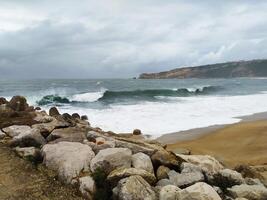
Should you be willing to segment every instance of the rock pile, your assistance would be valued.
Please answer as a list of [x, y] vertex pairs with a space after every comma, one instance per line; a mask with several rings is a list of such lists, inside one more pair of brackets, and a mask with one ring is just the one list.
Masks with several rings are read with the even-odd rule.
[[[62, 182], [77, 187], [84, 199], [153, 200], [219, 200], [223, 199], [232, 200], [236, 199], [267, 200], [267, 189], [260, 180], [253, 178], [246, 178], [245, 174], [229, 169], [225, 169], [221, 163], [211, 156], [175, 154], [166, 150], [163, 145], [146, 139], [119, 135], [109, 132], [105, 132], [98, 128], [94, 128], [86, 121], [87, 117], [81, 117], [76, 113], [70, 115], [65, 113], [61, 115], [56, 107], [50, 108], [49, 115], [45, 112], [28, 106], [25, 98], [16, 96], [10, 102], [0, 97], [0, 139], [10, 145], [17, 153], [21, 157], [36, 163], [44, 164], [48, 168], [55, 171]], [[134, 130], [133, 136], [140, 135], [142, 131]]]

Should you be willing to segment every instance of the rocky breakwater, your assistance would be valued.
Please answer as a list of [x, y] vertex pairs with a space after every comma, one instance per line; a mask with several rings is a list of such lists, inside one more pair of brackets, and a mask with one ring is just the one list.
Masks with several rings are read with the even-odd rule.
[[56, 172], [57, 178], [65, 184], [73, 185], [84, 199], [88, 199], [149, 200], [207, 200], [234, 199], [267, 200], [267, 190], [263, 183], [258, 179], [246, 177], [246, 173], [242, 173], [229, 169], [225, 169], [223, 165], [213, 157], [201, 155], [188, 155], [176, 154], [166, 150], [164, 146], [159, 143], [146, 139], [139, 134], [125, 135], [105, 132], [98, 128], [91, 127], [85, 116], [81, 117], [75, 113], [71, 115], [66, 113], [60, 114], [55, 107], [51, 108], [48, 114], [44, 111], [28, 106], [26, 98], [17, 96], [9, 102], [1, 97], [0, 102], [0, 138], [2, 142], [8, 144], [22, 158], [39, 165], [43, 165]]

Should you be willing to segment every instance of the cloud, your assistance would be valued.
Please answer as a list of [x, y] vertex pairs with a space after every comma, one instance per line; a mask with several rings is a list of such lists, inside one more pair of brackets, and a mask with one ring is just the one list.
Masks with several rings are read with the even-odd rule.
[[117, 0], [82, 0], [75, 2], [70, 0], [58, 1], [49, 0], [45, 1], [27, 0], [23, 1], [15, 0], [1, 0], [0, 8], [0, 77], [21, 78], [70, 78], [131, 77], [143, 72], [167, 70], [176, 67], [197, 65], [218, 62], [259, 58], [266, 58], [267, 52], [267, 15], [266, 11], [267, 5], [265, 1], [258, 0], [257, 3], [244, 0], [218, 2], [212, 1], [198, 2], [191, 0], [168, 0], [164, 1], [156, 0], [133, 1]]

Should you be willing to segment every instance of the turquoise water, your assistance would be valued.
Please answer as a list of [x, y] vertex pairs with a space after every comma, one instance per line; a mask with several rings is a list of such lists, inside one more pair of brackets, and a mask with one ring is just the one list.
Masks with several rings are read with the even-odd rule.
[[72, 80], [0, 80], [0, 95], [9, 98], [14, 95], [25, 95], [31, 104], [38, 105], [47, 110], [51, 106], [58, 106], [61, 112], [78, 112], [81, 114], [87, 114], [92, 125], [101, 127], [106, 130], [110, 130], [120, 132], [129, 132], [136, 128], [142, 129], [144, 133], [151, 134], [157, 136], [166, 133], [217, 124], [232, 123], [239, 121], [235, 117], [251, 114], [259, 112], [267, 111], [267, 79], [239, 78], [241, 79], [195, 79], [173, 80], [146, 80], [122, 79]]

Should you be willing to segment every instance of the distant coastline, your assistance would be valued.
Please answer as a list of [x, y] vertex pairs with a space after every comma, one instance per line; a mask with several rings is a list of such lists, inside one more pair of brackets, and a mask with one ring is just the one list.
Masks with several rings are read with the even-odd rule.
[[226, 78], [249, 77], [267, 77], [267, 59], [258, 59], [260, 60], [240, 61], [230, 62], [211, 64], [199, 66], [191, 67], [187, 67], [177, 68], [172, 70], [155, 73], [144, 73], [139, 76], [139, 79], [175, 79], [198, 78]]

